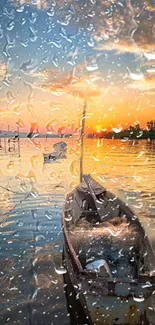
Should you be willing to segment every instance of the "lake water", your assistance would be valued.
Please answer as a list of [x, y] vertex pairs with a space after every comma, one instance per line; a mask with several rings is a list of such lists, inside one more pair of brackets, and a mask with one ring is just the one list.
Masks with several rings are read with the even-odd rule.
[[[68, 145], [67, 159], [44, 164], [43, 159], [43, 152], [52, 152], [52, 145], [58, 140], [54, 139], [39, 139], [34, 140], [20, 139], [20, 158], [17, 150], [9, 152], [7, 146], [0, 151], [0, 255], [1, 259], [0, 268], [0, 324], [47, 325], [70, 324], [70, 320], [66, 305], [66, 300], [63, 291], [63, 281], [61, 273], [61, 254], [63, 243], [61, 227], [61, 211], [66, 192], [72, 189], [79, 181], [79, 143], [77, 139], [65, 139]], [[117, 140], [98, 140], [86, 139], [84, 149], [84, 172], [89, 173], [105, 187], [112, 191], [132, 207], [144, 224], [154, 247], [155, 247], [155, 157], [155, 142], [140, 141], [132, 142]]]

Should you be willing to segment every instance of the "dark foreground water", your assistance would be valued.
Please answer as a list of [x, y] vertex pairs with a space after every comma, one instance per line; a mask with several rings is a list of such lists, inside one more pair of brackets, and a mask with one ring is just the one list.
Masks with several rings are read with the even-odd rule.
[[[62, 264], [61, 258], [62, 242], [61, 223], [60, 219], [61, 215], [61, 205], [62, 195], [52, 199], [47, 202], [44, 196], [38, 196], [36, 200], [31, 196], [21, 202], [20, 207], [14, 209], [7, 215], [2, 215], [3, 219], [1, 223], [1, 238], [0, 253], [1, 257], [0, 270], [0, 279], [1, 283], [0, 288], [0, 324], [60, 324], [61, 321], [64, 324], [69, 324], [69, 319], [67, 315], [66, 302], [63, 291], [63, 280], [60, 268]], [[20, 199], [23, 200], [23, 194]], [[33, 202], [37, 201], [37, 205]]]
[[[1, 151], [0, 162], [0, 325], [10, 324], [29, 325], [52, 325], [67, 324], [76, 325], [73, 309], [78, 319], [76, 323], [82, 325], [86, 323], [76, 300], [69, 300], [72, 305], [69, 310], [72, 317], [70, 319], [67, 307], [68, 301], [64, 293], [64, 283], [62, 265], [62, 257], [63, 239], [61, 225], [61, 213], [66, 192], [79, 182], [77, 146], [70, 141], [69, 145], [68, 157], [65, 161], [48, 164], [43, 164], [42, 152], [51, 147], [51, 142], [47, 143], [43, 140], [40, 146], [36, 147], [26, 139], [21, 144], [21, 158], [17, 154]], [[86, 147], [86, 154], [84, 158], [86, 172], [89, 172], [105, 186], [117, 194], [133, 207], [145, 225], [154, 246], [154, 239], [155, 220], [154, 216], [155, 208], [155, 194], [154, 190], [155, 180], [155, 157], [154, 146], [141, 142], [132, 145], [118, 141], [98, 141], [88, 140]], [[150, 309], [151, 317], [151, 324], [153, 324], [155, 303]]]

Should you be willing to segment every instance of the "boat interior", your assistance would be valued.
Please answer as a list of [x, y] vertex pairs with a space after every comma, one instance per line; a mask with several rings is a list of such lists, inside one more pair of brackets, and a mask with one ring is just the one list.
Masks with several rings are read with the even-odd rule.
[[[102, 187], [97, 192], [97, 186], [96, 189], [95, 200], [92, 194], [83, 187], [76, 189], [71, 195], [68, 200], [68, 209], [66, 209], [65, 214], [67, 222], [67, 227], [69, 239], [73, 247], [75, 252], [78, 257], [83, 269], [95, 270], [102, 276], [110, 278], [138, 279], [139, 275], [149, 271], [149, 258], [147, 254], [144, 239], [144, 235], [137, 217], [135, 217], [131, 210], [125, 210], [121, 201], [112, 194], [108, 192]], [[69, 213], [70, 218], [67, 219]]]

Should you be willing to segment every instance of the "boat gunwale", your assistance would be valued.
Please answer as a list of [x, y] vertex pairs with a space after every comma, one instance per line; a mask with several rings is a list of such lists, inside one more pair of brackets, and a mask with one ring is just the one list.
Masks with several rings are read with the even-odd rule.
[[81, 273], [82, 273], [84, 269], [83, 269], [81, 264], [75, 251], [73, 247], [69, 238], [68, 233], [66, 227], [65, 216], [64, 211], [65, 213], [65, 209], [63, 209], [62, 214], [62, 226], [64, 234], [64, 239], [65, 243], [67, 246], [66, 248], [69, 256], [71, 260], [73, 267], [74, 270], [76, 274]]

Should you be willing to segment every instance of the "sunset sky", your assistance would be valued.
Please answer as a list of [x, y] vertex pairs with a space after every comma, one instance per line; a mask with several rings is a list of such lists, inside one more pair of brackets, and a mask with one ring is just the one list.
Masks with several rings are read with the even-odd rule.
[[29, 131], [31, 123], [38, 123], [40, 131], [55, 130], [62, 126], [69, 127], [72, 122], [78, 127], [81, 117], [83, 104], [87, 101], [87, 114], [86, 127], [92, 131], [102, 129], [122, 128], [139, 123], [144, 128], [147, 121], [155, 118], [155, 11], [154, 0], [139, 0], [135, 1], [129, 0], [45, 0], [0, 0], [0, 129], [6, 129], [10, 124], [10, 129], [14, 129], [18, 120], [22, 131]]

